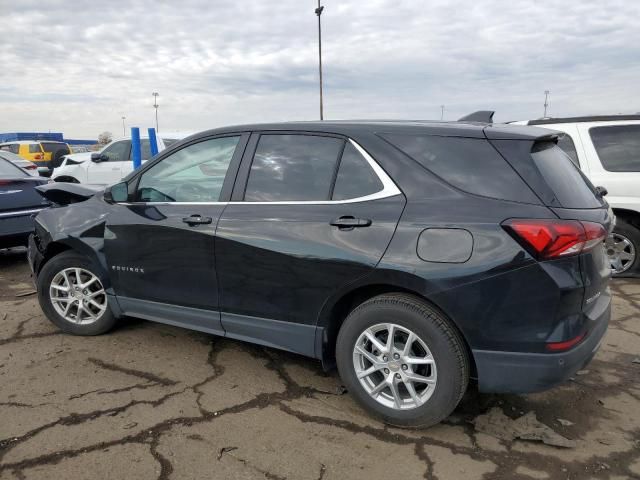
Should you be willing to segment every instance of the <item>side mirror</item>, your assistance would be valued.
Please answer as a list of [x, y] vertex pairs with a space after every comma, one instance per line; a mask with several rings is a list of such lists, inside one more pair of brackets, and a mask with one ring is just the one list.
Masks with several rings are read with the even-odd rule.
[[597, 186], [595, 187], [596, 193], [597, 195], [602, 198], [608, 194], [608, 190], [605, 187], [601, 186]]
[[108, 159], [107, 155], [99, 153], [100, 152], [95, 152], [91, 154], [91, 161], [95, 163], [99, 163], [105, 161], [109, 160]]
[[106, 188], [103, 195], [104, 200], [108, 203], [120, 203], [128, 201], [128, 186], [126, 182], [122, 182]]
[[52, 172], [51, 171], [49, 168], [50, 167], [38, 167], [37, 170], [38, 174], [42, 177], [50, 177]]

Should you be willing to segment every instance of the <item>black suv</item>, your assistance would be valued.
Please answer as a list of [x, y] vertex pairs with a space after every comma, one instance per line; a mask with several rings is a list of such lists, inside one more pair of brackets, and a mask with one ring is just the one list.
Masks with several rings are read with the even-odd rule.
[[455, 408], [473, 378], [483, 392], [530, 392], [546, 389], [563, 381], [591, 360], [607, 328], [610, 313], [609, 264], [602, 244], [614, 221], [610, 209], [597, 191], [557, 146], [555, 134], [534, 127], [463, 123], [393, 122], [303, 122], [223, 128], [200, 133], [170, 147], [119, 183], [98, 194], [82, 193], [82, 186], [57, 184], [39, 187], [55, 203], [77, 202], [40, 212], [28, 254], [37, 282], [40, 303], [48, 318], [65, 332], [92, 336], [110, 330], [121, 316], [132, 316], [274, 347], [320, 359], [328, 369], [336, 363], [346, 387], [365, 408], [395, 426], [426, 426], [441, 421]]

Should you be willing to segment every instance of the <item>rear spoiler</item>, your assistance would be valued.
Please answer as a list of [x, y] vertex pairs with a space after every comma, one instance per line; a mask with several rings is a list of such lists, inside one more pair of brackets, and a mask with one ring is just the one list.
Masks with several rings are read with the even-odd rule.
[[35, 187], [39, 194], [48, 200], [58, 205], [67, 205], [72, 203], [76, 203], [84, 201], [92, 197], [105, 189], [105, 185], [94, 185], [78, 184], [62, 182], [55, 182]]
[[493, 118], [495, 111], [488, 111], [480, 110], [482, 111], [477, 111], [462, 117], [457, 121], [467, 122], [489, 123], [489, 124], [493, 123]]

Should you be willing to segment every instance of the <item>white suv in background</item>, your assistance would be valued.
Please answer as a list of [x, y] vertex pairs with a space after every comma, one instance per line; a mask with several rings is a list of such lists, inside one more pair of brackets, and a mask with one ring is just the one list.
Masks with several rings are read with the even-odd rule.
[[[97, 152], [88, 152], [66, 155], [59, 167], [55, 168], [51, 175], [51, 180], [58, 182], [83, 183], [111, 185], [118, 182], [133, 170], [133, 163], [131, 153], [131, 137], [127, 137], [114, 140], [108, 144], [101, 150]], [[176, 133], [157, 136], [158, 152], [162, 150], [181, 139], [187, 136], [187, 134]], [[143, 162], [151, 158], [151, 152], [148, 136], [141, 135], [141, 156]]]
[[607, 250], [614, 274], [640, 276], [640, 114], [563, 118], [552, 118], [512, 123], [550, 128], [565, 133], [559, 139], [558, 144], [585, 174], [595, 186], [605, 187], [608, 192], [606, 199], [612, 208], [617, 218], [615, 229], [607, 242]]

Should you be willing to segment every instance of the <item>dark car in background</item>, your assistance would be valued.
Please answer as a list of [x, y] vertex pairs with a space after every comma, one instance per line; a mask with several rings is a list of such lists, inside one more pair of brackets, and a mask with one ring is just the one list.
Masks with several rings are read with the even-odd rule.
[[[75, 191], [76, 203], [40, 212], [29, 248], [31, 266], [37, 279], [39, 301], [47, 317], [62, 330], [76, 335], [97, 335], [112, 329], [119, 317], [132, 316], [275, 347], [319, 359], [327, 369], [335, 365], [350, 393], [370, 412], [397, 426], [427, 426], [443, 420], [456, 406], [473, 378], [482, 392], [532, 392], [547, 389], [566, 380], [593, 357], [606, 330], [610, 315], [609, 266], [603, 243], [614, 217], [600, 194], [557, 147], [555, 133], [538, 128], [471, 123], [383, 122], [303, 122], [222, 128], [201, 133], [173, 145], [119, 183], [95, 195]], [[40, 190], [57, 203], [69, 203], [64, 184], [50, 184]]]
[[9, 151], [4, 150], [0, 150], [0, 158], [8, 161], [15, 165], [24, 170], [28, 173], [33, 176], [39, 176], [38, 167], [35, 163], [25, 159]]
[[0, 152], [0, 248], [7, 248], [17, 246], [26, 245], [29, 235], [34, 229], [33, 216], [44, 208], [50, 203], [42, 197], [34, 188], [47, 183], [47, 179], [30, 175], [28, 172], [2, 157], [6, 152]]

